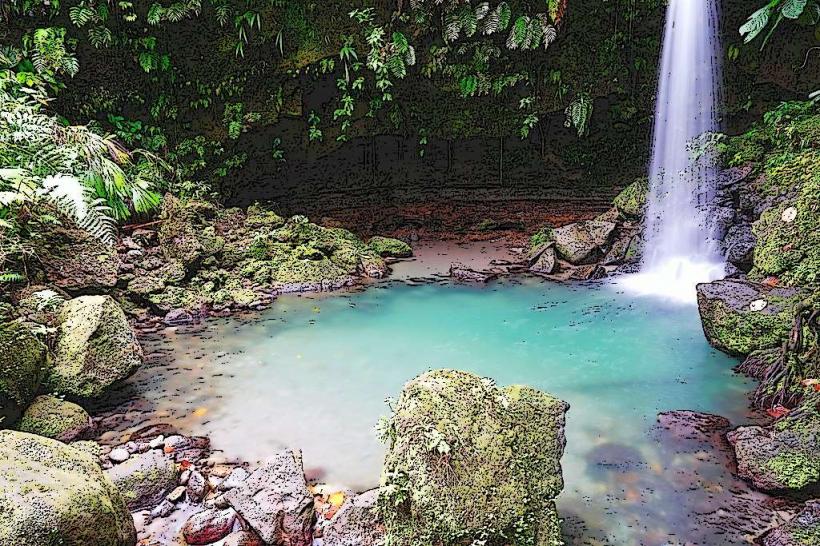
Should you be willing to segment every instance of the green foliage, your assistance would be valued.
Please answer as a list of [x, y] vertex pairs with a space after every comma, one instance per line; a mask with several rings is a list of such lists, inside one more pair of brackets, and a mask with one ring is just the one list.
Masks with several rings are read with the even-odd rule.
[[594, 107], [591, 97], [586, 93], [579, 93], [565, 110], [566, 119], [565, 126], [575, 128], [579, 137], [586, 136], [589, 132], [589, 126], [593, 112]]
[[757, 38], [766, 28], [770, 29], [762, 41], [760, 48], [762, 50], [778, 26], [785, 20], [790, 20], [802, 25], [813, 26], [820, 24], [820, 4], [815, 0], [770, 0], [767, 4], [750, 15], [747, 21], [740, 28], [740, 33], [744, 38], [744, 43], [749, 43]]

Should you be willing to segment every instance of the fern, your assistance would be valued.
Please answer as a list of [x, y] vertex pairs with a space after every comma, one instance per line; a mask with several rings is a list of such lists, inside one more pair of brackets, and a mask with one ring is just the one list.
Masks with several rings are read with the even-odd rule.
[[744, 25], [740, 27], [740, 33], [744, 38], [744, 43], [749, 43], [765, 28], [769, 21], [771, 12], [771, 8], [767, 5], [752, 14]]
[[593, 103], [589, 95], [580, 92], [565, 110], [566, 119], [565, 122], [565, 127], [575, 127], [579, 137], [587, 136], [589, 129], [589, 125], [593, 112]]
[[26, 281], [26, 277], [20, 274], [15, 272], [4, 271], [0, 273], [0, 283], [2, 284], [21, 283]]
[[530, 31], [530, 18], [527, 16], [521, 16], [516, 19], [507, 40], [506, 45], [508, 49], [526, 49], [529, 41]]

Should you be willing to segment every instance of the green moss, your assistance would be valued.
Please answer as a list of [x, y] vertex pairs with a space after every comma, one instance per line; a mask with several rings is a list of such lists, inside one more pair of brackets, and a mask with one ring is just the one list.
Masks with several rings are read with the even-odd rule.
[[529, 240], [529, 250], [531, 254], [547, 244], [554, 241], [553, 229], [552, 226], [544, 226], [534, 233]]
[[379, 236], [373, 236], [368, 243], [369, 247], [377, 254], [382, 257], [405, 258], [412, 256], [413, 253], [411, 247], [403, 241], [397, 239]]
[[520, 385], [499, 389], [491, 381], [468, 373], [451, 370], [438, 370], [424, 374], [406, 385], [390, 420], [382, 427], [388, 446], [381, 482], [379, 504], [389, 543], [398, 546], [423, 546], [468, 544], [475, 540], [487, 540], [489, 544], [540, 545], [560, 544], [560, 531], [553, 501], [563, 486], [560, 463], [564, 445], [563, 429], [566, 404], [544, 393]]
[[167, 258], [181, 262], [187, 268], [196, 268], [206, 259], [219, 253], [224, 247], [225, 243], [224, 239], [216, 234], [214, 227], [206, 221], [216, 215], [216, 210], [213, 205], [203, 201], [190, 201], [185, 203], [171, 196], [166, 196], [163, 201], [159, 239], [163, 252]]
[[798, 451], [788, 451], [777, 455], [763, 464], [763, 468], [772, 473], [781, 484], [790, 489], [798, 490], [820, 481], [820, 454], [815, 453], [814, 455]]
[[622, 190], [613, 200], [613, 204], [620, 214], [629, 218], [638, 218], [642, 216], [646, 204], [649, 187], [648, 178], [643, 177], [636, 180], [631, 184]]
[[46, 372], [48, 360], [46, 347], [24, 326], [15, 322], [0, 324], [0, 427], [8, 426], [19, 417], [20, 411], [32, 401]]
[[789, 333], [793, 320], [793, 315], [790, 309], [776, 314], [768, 314], [751, 312], [739, 313], [729, 308], [725, 303], [719, 301], [714, 303], [710, 317], [704, 320], [705, 327], [710, 329], [715, 339], [719, 340], [719, 345], [733, 354], [746, 355], [756, 350], [770, 348], [779, 346]]
[[246, 227], [253, 230], [268, 229], [275, 229], [280, 227], [286, 222], [283, 218], [274, 212], [265, 209], [256, 203], [248, 208], [245, 223]]
[[17, 426], [17, 430], [51, 438], [63, 440], [69, 435], [82, 431], [90, 426], [90, 417], [86, 411], [78, 405], [53, 396], [45, 395], [37, 397], [34, 401], [26, 410]]

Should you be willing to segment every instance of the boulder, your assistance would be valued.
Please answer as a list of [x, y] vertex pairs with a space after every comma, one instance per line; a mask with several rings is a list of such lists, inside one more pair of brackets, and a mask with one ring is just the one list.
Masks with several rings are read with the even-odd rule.
[[107, 246], [84, 230], [67, 227], [58, 227], [45, 231], [43, 239], [37, 242], [36, 254], [39, 262], [43, 268], [49, 284], [74, 294], [104, 291], [112, 288], [116, 285], [119, 268], [119, 259], [113, 247]]
[[216, 234], [215, 228], [208, 221], [216, 215], [216, 209], [208, 203], [200, 201], [184, 202], [170, 195], [166, 195], [163, 200], [161, 219], [162, 223], [158, 235], [159, 243], [166, 258], [181, 262], [186, 269], [195, 270], [201, 265], [204, 260], [221, 252], [225, 244], [224, 239]]
[[123, 311], [114, 299], [109, 296], [83, 296], [66, 302], [60, 312], [58, 320], [59, 324], [55, 352], [54, 365], [46, 382], [50, 390], [76, 398], [91, 398], [100, 396], [111, 385], [126, 378], [137, 369], [142, 362], [143, 354], [134, 332]]
[[753, 265], [754, 249], [756, 244], [756, 240], [751, 225], [743, 223], [731, 226], [723, 240], [723, 246], [727, 260], [742, 270], [746, 272], [750, 271]]
[[594, 263], [603, 256], [603, 247], [609, 244], [616, 227], [616, 223], [591, 220], [570, 224], [556, 229], [552, 232], [555, 242], [555, 246], [559, 256], [574, 265], [585, 265]]
[[726, 279], [697, 285], [698, 306], [705, 335], [710, 344], [719, 349], [730, 354], [744, 356], [756, 350], [770, 348], [779, 346], [789, 333], [794, 319], [793, 307], [801, 298], [802, 293], [798, 289], [785, 287], [769, 287], [751, 282], [737, 279]]
[[550, 244], [547, 244], [538, 251], [535, 254], [529, 261], [529, 271], [535, 273], [547, 275], [552, 274], [557, 270], [557, 257], [554, 245]]
[[735, 450], [738, 466], [738, 474], [761, 490], [777, 492], [815, 492], [820, 485], [820, 401], [820, 393], [814, 393], [805, 398], [797, 410], [793, 410], [794, 415], [786, 415], [769, 427], [751, 426], [738, 428], [728, 433], [727, 438]]
[[450, 277], [459, 281], [463, 282], [486, 283], [496, 279], [499, 276], [495, 273], [491, 272], [478, 271], [470, 268], [462, 264], [454, 263], [450, 265], [449, 274]]
[[563, 488], [560, 461], [565, 444], [564, 425], [568, 404], [549, 395], [525, 386], [496, 387], [492, 380], [456, 370], [437, 370], [422, 374], [404, 387], [391, 418], [382, 426], [388, 444], [379, 490], [379, 503], [388, 542], [396, 546], [424, 544], [468, 544], [484, 540], [488, 544], [506, 544], [511, 536], [520, 544], [548, 545], [561, 544], [561, 533], [554, 500]]
[[820, 500], [813, 500], [806, 503], [801, 511], [790, 521], [767, 534], [763, 542], [763, 546], [817, 546], [820, 542]]
[[307, 486], [302, 465], [301, 454], [287, 449], [267, 461], [244, 481], [242, 485], [231, 490], [224, 494], [224, 498], [259, 536], [265, 543], [283, 546], [309, 546], [312, 542], [312, 528], [314, 515], [313, 498]]
[[649, 188], [648, 179], [644, 177], [636, 180], [620, 192], [613, 201], [614, 207], [625, 217], [635, 219], [640, 218], [643, 214], [646, 205]]
[[19, 431], [35, 434], [65, 442], [69, 442], [78, 438], [90, 431], [93, 427], [93, 421], [87, 412], [78, 405], [50, 395], [42, 395], [37, 397], [24, 413], [17, 427]]
[[60, 442], [39, 436], [6, 430], [0, 432], [0, 536], [0, 544], [18, 546], [38, 546], [51, 545], [72, 546], [133, 546], [136, 542], [136, 534], [133, 521], [119, 492], [92, 456]]
[[378, 489], [374, 489], [352, 497], [346, 501], [324, 529], [323, 546], [377, 546], [384, 543], [384, 526], [377, 512]]
[[8, 426], [16, 422], [24, 408], [33, 400], [46, 372], [47, 364], [47, 348], [26, 327], [16, 322], [0, 323], [0, 428]]
[[105, 471], [119, 489], [129, 509], [133, 511], [152, 508], [159, 504], [169, 492], [177, 486], [177, 471], [173, 459], [165, 456], [161, 450], [150, 450], [146, 452], [132, 455], [122, 462]]
[[413, 253], [411, 247], [403, 241], [397, 239], [379, 236], [374, 236], [369, 240], [368, 244], [372, 250], [382, 257], [403, 258], [411, 257]]

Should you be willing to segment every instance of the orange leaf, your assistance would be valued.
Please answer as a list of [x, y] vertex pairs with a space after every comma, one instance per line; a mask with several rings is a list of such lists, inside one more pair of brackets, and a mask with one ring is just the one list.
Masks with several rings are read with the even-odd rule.
[[773, 408], [767, 410], [768, 415], [776, 419], [788, 414], [791, 410], [777, 403]]

